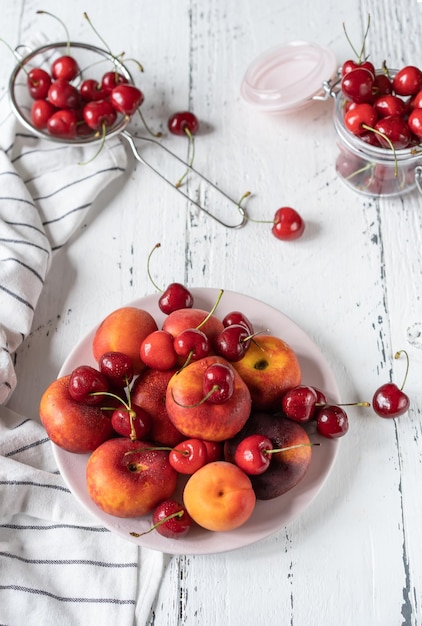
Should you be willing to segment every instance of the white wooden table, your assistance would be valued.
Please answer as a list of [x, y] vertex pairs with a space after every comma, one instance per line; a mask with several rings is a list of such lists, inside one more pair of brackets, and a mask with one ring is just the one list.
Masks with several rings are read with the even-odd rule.
[[[36, 417], [40, 395], [56, 374], [72, 346], [110, 310], [154, 291], [146, 271], [146, 257], [157, 241], [162, 244], [154, 259], [154, 275], [158, 285], [178, 281], [190, 286], [223, 288], [249, 294], [278, 308], [301, 326], [318, 345], [334, 371], [343, 400], [370, 399], [378, 385], [391, 379], [400, 384], [404, 373], [403, 361], [393, 361], [395, 350], [407, 349], [411, 366], [405, 390], [412, 400], [409, 413], [397, 420], [380, 420], [370, 411], [350, 409], [351, 425], [333, 470], [316, 501], [296, 520], [268, 539], [244, 549], [212, 556], [181, 556], [170, 559], [151, 620], [154, 626], [268, 624], [303, 626], [411, 626], [422, 625], [422, 465], [421, 422], [422, 322], [421, 199], [417, 191], [400, 198], [379, 200], [354, 194], [339, 181], [334, 170], [336, 139], [332, 121], [333, 102], [317, 103], [294, 116], [268, 116], [252, 111], [240, 98], [240, 82], [249, 63], [268, 47], [291, 40], [310, 40], [333, 49], [339, 63], [353, 55], [342, 30], [343, 21], [355, 45], [359, 47], [369, 12], [372, 18], [367, 47], [372, 61], [398, 67], [407, 64], [422, 65], [422, 4], [416, 0], [352, 0], [347, 3], [274, 0], [158, 2], [154, 0], [58, 3], [54, 1], [2, 3], [1, 34], [11, 45], [25, 43], [40, 30], [53, 40], [61, 33], [59, 24], [35, 13], [39, 9], [51, 11], [64, 19], [74, 40], [100, 43], [82, 15], [86, 11], [112, 50], [140, 60], [145, 70], [137, 82], [145, 94], [144, 114], [152, 127], [165, 131], [169, 114], [188, 108], [200, 118], [202, 132], [197, 136], [195, 166], [237, 199], [247, 190], [254, 192], [246, 207], [255, 219], [271, 219], [278, 206], [293, 205], [307, 221], [306, 234], [295, 243], [281, 243], [270, 234], [269, 225], [251, 223], [241, 230], [227, 230], [194, 209], [169, 186], [131, 158], [127, 173], [98, 199], [88, 219], [71, 243], [56, 257], [37, 309], [32, 333], [15, 356], [20, 384], [9, 406]], [[1, 88], [5, 89], [14, 61], [4, 47], [0, 66]], [[187, 144], [169, 135], [165, 143], [185, 158]], [[178, 173], [159, 152], [156, 165], [177, 179]], [[206, 188], [200, 185], [200, 198], [206, 200]]]

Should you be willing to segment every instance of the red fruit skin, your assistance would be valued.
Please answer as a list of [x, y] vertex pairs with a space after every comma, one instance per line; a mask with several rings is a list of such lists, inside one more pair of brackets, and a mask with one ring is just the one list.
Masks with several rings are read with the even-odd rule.
[[327, 438], [332, 439], [338, 438], [344, 436], [348, 431], [349, 426], [348, 421], [348, 417], [345, 411], [341, 407], [333, 405], [328, 405], [318, 410], [317, 415], [317, 429], [318, 433]]
[[378, 116], [376, 111], [372, 105], [368, 103], [359, 103], [348, 109], [344, 115], [344, 123], [347, 129], [355, 135], [360, 136], [368, 132], [368, 128], [365, 127], [373, 128], [378, 120]]
[[132, 405], [132, 410], [134, 414], [131, 419], [128, 409], [123, 405], [114, 410], [111, 416], [112, 425], [117, 434], [135, 440], [140, 440], [150, 436], [152, 424], [152, 416], [141, 408], [133, 404]]
[[169, 118], [168, 123], [168, 128], [171, 133], [177, 135], [182, 135], [186, 134], [186, 129], [193, 135], [198, 131], [199, 127], [199, 122], [196, 116], [192, 113], [188, 111], [182, 111], [174, 114]]
[[352, 70], [343, 76], [341, 83], [341, 89], [344, 95], [355, 103], [368, 103], [372, 102], [373, 96], [374, 74], [366, 68], [360, 67]]
[[115, 71], [109, 71], [104, 74], [101, 81], [101, 86], [104, 91], [109, 94], [117, 85], [124, 84], [128, 83], [128, 79], [121, 74]]
[[269, 438], [263, 435], [256, 434], [245, 437], [237, 446], [234, 455], [234, 461], [243, 471], [249, 475], [259, 475], [265, 472], [268, 468], [270, 464], [271, 458], [266, 452], [273, 449], [274, 446]]
[[406, 112], [407, 106], [405, 102], [400, 98], [396, 96], [391, 94], [387, 94], [379, 97], [374, 103], [374, 108], [379, 117], [385, 117], [393, 115], [403, 116]]
[[191, 439], [187, 439], [177, 444], [173, 450], [169, 454], [169, 463], [178, 473], [188, 475], [192, 474], [207, 463], [207, 449], [203, 441], [199, 439], [193, 438]]
[[315, 411], [317, 400], [317, 394], [313, 387], [305, 385], [299, 385], [286, 392], [282, 397], [281, 406], [284, 413], [288, 418], [298, 422], [306, 422], [311, 420]]
[[128, 83], [123, 83], [123, 84], [116, 86], [111, 92], [109, 96], [111, 104], [113, 105], [115, 109], [124, 115], [132, 115], [144, 101], [144, 94], [136, 87]]
[[408, 125], [412, 133], [418, 138], [422, 138], [422, 108], [415, 108], [409, 116], [408, 121]]
[[158, 302], [160, 310], [167, 315], [176, 310], [188, 308], [192, 308], [194, 301], [193, 297], [189, 290], [183, 285], [179, 283], [170, 283], [166, 289], [160, 297]]
[[42, 99], [38, 99], [33, 102], [31, 109], [31, 121], [35, 128], [39, 129], [43, 129], [47, 127], [48, 119], [58, 110], [48, 100]]
[[382, 418], [394, 418], [403, 414], [408, 410], [410, 403], [408, 396], [393, 383], [386, 383], [377, 389], [373, 397], [372, 406], [375, 413]]
[[101, 100], [106, 98], [109, 92], [102, 88], [100, 83], [93, 79], [87, 79], [82, 82], [80, 89], [80, 93], [83, 100], [87, 102], [92, 101], [96, 101]]
[[[189, 531], [192, 525], [192, 520], [183, 505], [174, 500], [166, 500], [157, 506], [153, 513], [152, 519], [153, 525], [160, 524], [156, 527], [156, 531], [163, 536], [170, 539], [176, 539], [184, 537]], [[181, 515], [176, 516], [166, 520], [166, 518], [181, 511], [184, 511]]]
[[397, 95], [404, 96], [411, 96], [416, 94], [422, 87], [422, 72], [418, 67], [412, 66], [406, 66], [398, 71], [394, 77], [392, 82], [394, 91]]
[[177, 370], [173, 369], [162, 371], [147, 368], [135, 381], [132, 390], [132, 402], [151, 414], [152, 418], [152, 424], [150, 437], [153, 441], [163, 445], [173, 447], [182, 441], [187, 437], [177, 430], [169, 418], [165, 404], [165, 396], [168, 383]]
[[79, 92], [73, 85], [62, 79], [58, 79], [53, 82], [49, 88], [48, 93], [48, 99], [53, 105], [60, 109], [75, 109], [79, 107], [81, 101], [81, 97]]
[[[402, 117], [398, 116], [392, 116], [383, 118], [375, 124], [375, 129], [390, 139], [391, 143], [395, 149], [403, 149], [409, 146], [411, 138], [411, 133], [408, 125]], [[384, 137], [377, 133], [377, 137], [378, 141], [382, 147], [391, 150], [391, 147]]]
[[83, 119], [90, 128], [94, 130], [100, 130], [104, 127], [111, 127], [117, 119], [117, 114], [116, 110], [108, 100], [100, 100], [98, 101], [93, 101], [86, 104], [83, 109]]
[[30, 95], [35, 99], [43, 99], [47, 98], [48, 92], [52, 82], [51, 77], [46, 71], [40, 68], [34, 68], [28, 72], [27, 80], [27, 84]]
[[55, 79], [62, 79], [67, 81], [71, 81], [77, 76], [79, 72], [79, 68], [78, 64], [74, 58], [68, 55], [64, 55], [56, 59], [53, 63], [51, 67], [52, 74]]
[[41, 398], [39, 411], [40, 419], [50, 439], [58, 446], [70, 452], [81, 454], [92, 452], [103, 442], [113, 437], [114, 433], [110, 418], [104, 415], [100, 407], [82, 404], [73, 400], [69, 393], [69, 374], [53, 381], [45, 391]]
[[276, 212], [274, 218], [274, 224], [272, 228], [272, 234], [277, 238], [281, 240], [290, 241], [300, 238], [304, 232], [305, 228], [305, 224], [303, 220], [296, 210], [290, 207], [281, 207]]

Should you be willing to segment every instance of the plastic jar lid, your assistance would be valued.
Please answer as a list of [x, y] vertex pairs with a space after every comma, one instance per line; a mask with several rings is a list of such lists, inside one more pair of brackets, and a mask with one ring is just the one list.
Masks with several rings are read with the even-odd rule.
[[265, 52], [252, 62], [246, 72], [241, 85], [241, 94], [245, 101], [252, 106], [262, 111], [271, 113], [290, 112], [307, 105], [317, 93], [321, 91], [323, 82], [332, 78], [337, 71], [337, 64], [335, 56], [331, 50], [310, 42], [300, 41], [294, 41], [271, 49]]

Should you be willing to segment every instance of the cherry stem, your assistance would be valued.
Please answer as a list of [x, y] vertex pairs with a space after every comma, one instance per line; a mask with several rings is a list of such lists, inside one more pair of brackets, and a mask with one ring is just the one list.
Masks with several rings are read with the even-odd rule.
[[[25, 67], [21, 61], [21, 59], [16, 51], [11, 47], [9, 43], [4, 40], [4, 39], [0, 38], [0, 42], [4, 43], [6, 46], [11, 52], [15, 58], [17, 60], [20, 67], [26, 75], [27, 76], [29, 76], [29, 74]], [[32, 81], [32, 85], [36, 86], [37, 85], [37, 81], [33, 80]]]
[[88, 22], [94, 32], [98, 37], [106, 48], [109, 53], [113, 56], [113, 59], [116, 59], [107, 43], [94, 26], [87, 13], [88, 12], [84, 12], [83, 15], [84, 17]]
[[343, 24], [343, 30], [347, 40], [357, 58], [359, 65], [362, 61], [362, 56], [364, 59], [366, 41], [369, 30], [370, 24], [370, 14], [368, 14], [368, 20], [366, 29], [363, 40], [361, 49], [359, 53], [357, 52], [350, 39], [347, 32], [346, 27], [344, 21]]
[[153, 279], [150, 270], [150, 260], [152, 255], [155, 250], [161, 247], [161, 243], [157, 243], [152, 249], [149, 254], [147, 260], [147, 270], [148, 276], [150, 280], [153, 285], [157, 290], [158, 291], [162, 293], [165, 291], [159, 287], [158, 286]]
[[179, 188], [182, 184], [184, 180], [187, 176], [193, 164], [195, 152], [195, 143], [193, 135], [187, 127], [183, 128], [187, 136], [189, 141], [188, 148], [188, 164], [186, 170], [181, 178], [175, 184], [176, 188]]
[[380, 136], [387, 142], [389, 146], [393, 153], [394, 159], [394, 176], [397, 177], [398, 175], [398, 162], [395, 149], [393, 144], [389, 138], [383, 133], [376, 129], [365, 124], [362, 124], [362, 128], [371, 131]]
[[[214, 392], [219, 390], [221, 388], [217, 385], [214, 385], [206, 395], [198, 402], [194, 404], [190, 405], [185, 405], [177, 401], [175, 397], [174, 396], [173, 389], [171, 389], [171, 395], [173, 400], [177, 405], [182, 407], [185, 408], [195, 408], [201, 405], [207, 401], [213, 394]], [[184, 367], [187, 367], [185, 366], [189, 363], [185, 363]]]
[[98, 156], [102, 150], [105, 144], [107, 133], [107, 126], [104, 122], [102, 125], [101, 141], [100, 145], [98, 149], [91, 158], [90, 158], [86, 161], [77, 163], [80, 165], [86, 165], [95, 160]]
[[[368, 407], [372, 405], [370, 403], [366, 401], [361, 401], [363, 402], [358, 402], [346, 403], [336, 404], [336, 406], [341, 406], [339, 407], [346, 406], [355, 406]], [[318, 407], [325, 407], [330, 405], [326, 403], [325, 403], [316, 403], [315, 406]]]
[[152, 136], [156, 138], [160, 138], [162, 135], [163, 134], [159, 131], [155, 133], [152, 131], [146, 122], [146, 121], [139, 107], [138, 109], [138, 113], [145, 128], [148, 133]]
[[401, 384], [400, 390], [402, 391], [405, 385], [407, 378], [409, 370], [409, 358], [408, 354], [406, 350], [400, 350], [395, 353], [394, 357], [395, 359], [399, 359], [403, 353], [405, 355], [407, 363], [406, 366], [405, 374], [402, 385]]
[[146, 531], [145, 531], [141, 533], [134, 532], [130, 532], [130, 535], [134, 537], [140, 537], [149, 533], [154, 530], [161, 525], [172, 519], [177, 518], [175, 517], [180, 518], [182, 517], [184, 513], [184, 509], [182, 509], [178, 511], [167, 516], [155, 524]]
[[225, 289], [221, 289], [218, 296], [216, 301], [208, 314], [196, 328], [196, 330], [199, 330], [211, 317], [214, 313], [221, 299]]
[[290, 446], [277, 449], [264, 449], [264, 453], [267, 454], [271, 454], [288, 451], [291, 450], [304, 447], [309, 447], [318, 446], [321, 444], [319, 443], [303, 443], [301, 444], [297, 444]]
[[37, 10], [36, 13], [39, 14], [43, 14], [48, 15], [53, 18], [57, 20], [62, 26], [65, 31], [66, 35], [67, 46], [66, 47], [67, 52], [66, 53], [68, 57], [70, 54], [70, 35], [66, 25], [59, 17], [47, 11], [41, 10]]

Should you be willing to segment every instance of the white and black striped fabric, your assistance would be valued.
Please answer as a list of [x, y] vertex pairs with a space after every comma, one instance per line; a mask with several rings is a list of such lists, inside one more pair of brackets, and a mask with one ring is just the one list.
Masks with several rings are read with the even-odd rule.
[[96, 524], [71, 495], [55, 466], [50, 443], [40, 423], [16, 414], [5, 406], [18, 384], [13, 365], [13, 354], [30, 331], [35, 308], [56, 251], [65, 244], [81, 223], [99, 192], [112, 180], [124, 172], [126, 167], [126, 153], [119, 138], [109, 140], [97, 158], [81, 167], [92, 153], [92, 147], [68, 147], [37, 138], [19, 126], [10, 110], [6, 92], [0, 98], [0, 626], [42, 625], [73, 626], [98, 624], [147, 625], [151, 607], [163, 574], [163, 554], [143, 549], [114, 535]]

